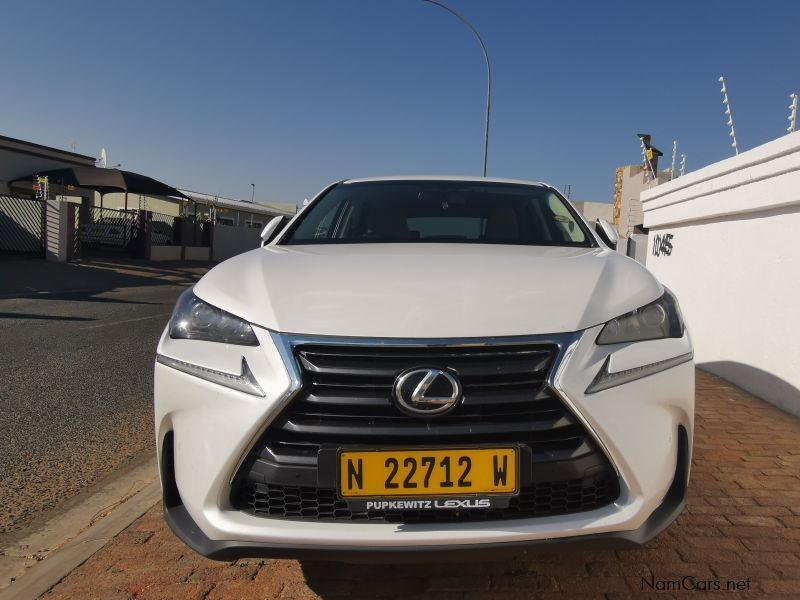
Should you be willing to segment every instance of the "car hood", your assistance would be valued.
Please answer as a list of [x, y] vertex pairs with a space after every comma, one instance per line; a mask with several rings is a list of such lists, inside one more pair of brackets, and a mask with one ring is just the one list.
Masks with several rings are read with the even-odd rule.
[[444, 338], [524, 335], [571, 332], [600, 324], [654, 300], [663, 293], [663, 288], [643, 266], [608, 249], [471, 244], [345, 244], [339, 245], [270, 246], [242, 254], [214, 267], [194, 287], [198, 298], [256, 324], [275, 331], [317, 335], [402, 338]]

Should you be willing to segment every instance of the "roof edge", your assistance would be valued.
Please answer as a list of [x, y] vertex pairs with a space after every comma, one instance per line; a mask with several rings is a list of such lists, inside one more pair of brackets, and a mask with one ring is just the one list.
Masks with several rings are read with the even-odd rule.
[[11, 142], [15, 144], [20, 144], [32, 148], [32, 149], [45, 150], [77, 158], [89, 160], [96, 162], [96, 158], [92, 156], [89, 156], [53, 147], [7, 136], [0, 135], [0, 142]]
[[399, 175], [397, 176], [389, 176], [369, 177], [345, 179], [341, 182], [345, 184], [353, 183], [387, 181], [462, 181], [475, 182], [506, 183], [552, 187], [544, 182], [518, 179], [475, 176], [441, 175]]

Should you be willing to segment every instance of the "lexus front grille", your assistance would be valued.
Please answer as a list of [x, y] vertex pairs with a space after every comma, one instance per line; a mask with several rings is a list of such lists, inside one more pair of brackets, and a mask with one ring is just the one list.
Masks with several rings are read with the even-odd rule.
[[[274, 518], [393, 522], [449, 521], [522, 518], [590, 510], [613, 502], [619, 494], [618, 480], [612, 466], [582, 424], [548, 384], [548, 375], [558, 356], [559, 346], [554, 343], [499, 343], [457, 346], [364, 345], [313, 343], [295, 345], [293, 354], [301, 373], [303, 388], [265, 431], [234, 478], [231, 502], [237, 509]], [[459, 512], [454, 510], [353, 513], [342, 500], [335, 498], [336, 454], [339, 448], [392, 448], [477, 446], [495, 444], [517, 444], [521, 451], [520, 494], [507, 509]], [[404, 414], [392, 403], [392, 386], [399, 373], [416, 366], [446, 369], [459, 377], [463, 388], [463, 401], [448, 414], [427, 419]]]

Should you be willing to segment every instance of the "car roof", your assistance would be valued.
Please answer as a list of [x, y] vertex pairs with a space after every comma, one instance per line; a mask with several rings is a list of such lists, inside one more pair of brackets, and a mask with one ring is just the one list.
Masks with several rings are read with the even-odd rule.
[[474, 182], [505, 183], [550, 187], [548, 183], [515, 179], [473, 176], [432, 175], [417, 175], [419, 176], [406, 175], [402, 176], [384, 176], [378, 177], [356, 178], [343, 180], [341, 183], [345, 184], [367, 182], [392, 181], [451, 181]]

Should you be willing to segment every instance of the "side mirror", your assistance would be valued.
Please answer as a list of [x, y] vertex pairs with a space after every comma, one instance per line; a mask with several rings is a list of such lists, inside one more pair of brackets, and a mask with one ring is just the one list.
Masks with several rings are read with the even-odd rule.
[[604, 243], [610, 248], [616, 250], [619, 239], [619, 235], [613, 225], [603, 219], [597, 219], [595, 225], [595, 231]]
[[272, 219], [264, 226], [260, 235], [261, 239], [261, 247], [263, 247], [269, 243], [275, 236], [287, 220], [285, 216], [277, 216]]

